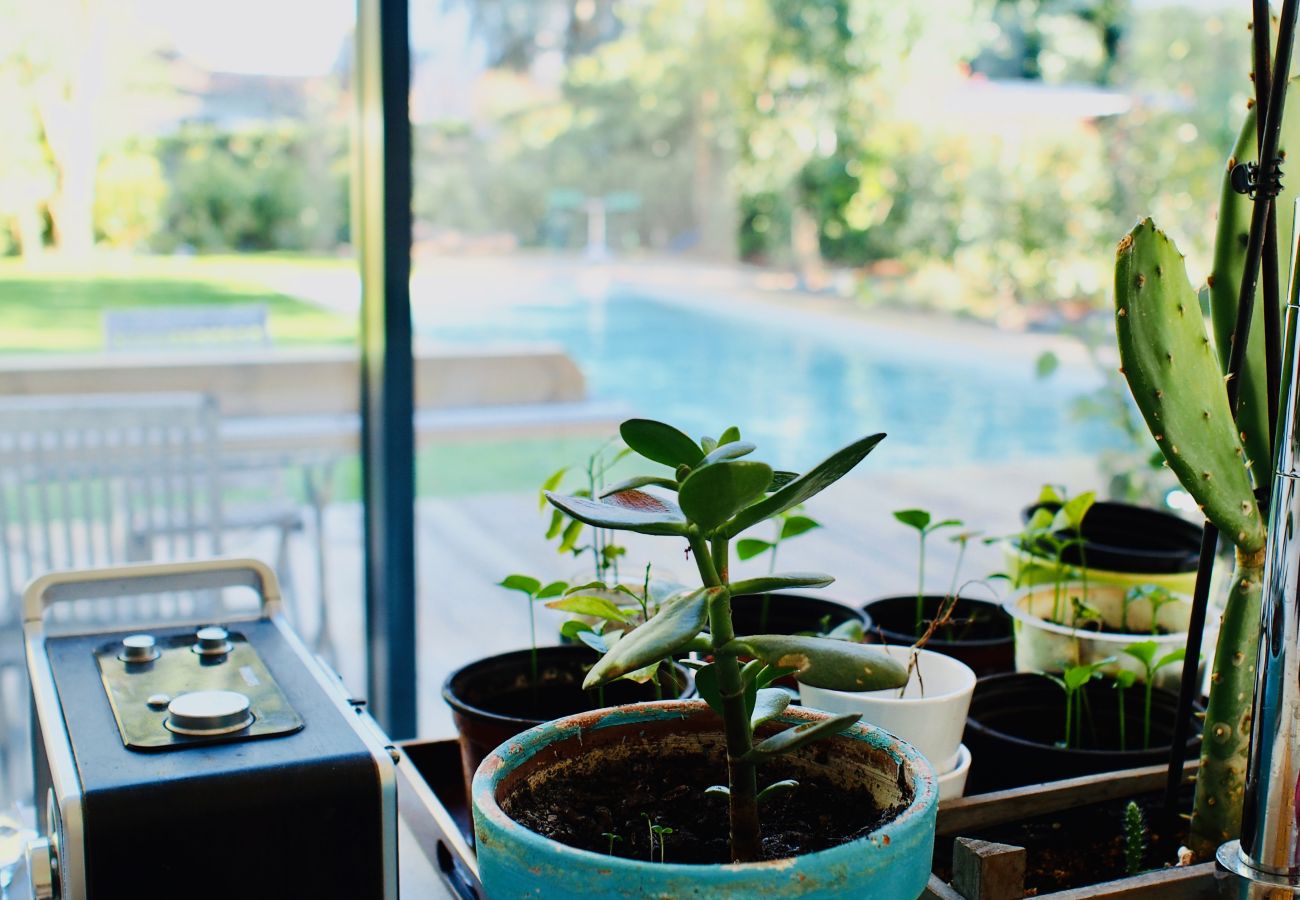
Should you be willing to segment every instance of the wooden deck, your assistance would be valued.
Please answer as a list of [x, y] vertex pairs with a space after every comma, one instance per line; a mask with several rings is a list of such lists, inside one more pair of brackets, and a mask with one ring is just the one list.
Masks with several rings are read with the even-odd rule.
[[[510, 493], [450, 499], [421, 499], [418, 508], [419, 715], [421, 736], [436, 737], [452, 733], [451, 719], [441, 698], [441, 683], [452, 670], [471, 659], [528, 646], [528, 615], [521, 596], [495, 586], [507, 573], [526, 573], [544, 579], [588, 578], [585, 561], [560, 556], [542, 538], [545, 521], [534, 493]], [[824, 571], [838, 577], [825, 595], [851, 603], [916, 589], [916, 534], [893, 520], [892, 510], [921, 506], [941, 517], [956, 517], [989, 536], [1017, 531], [1019, 510], [1034, 498], [1043, 482], [1065, 484], [1073, 493], [1100, 487], [1093, 460], [1038, 460], [989, 466], [871, 472], [869, 463], [808, 505], [807, 512], [826, 526], [782, 547], [779, 569]], [[327, 519], [330, 634], [338, 670], [354, 690], [364, 686], [361, 604], [361, 519], [356, 503], [332, 505]], [[628, 535], [629, 558], [685, 580], [694, 578], [694, 567], [674, 540]], [[957, 548], [940, 533], [928, 545], [927, 587], [937, 591], [947, 589]], [[972, 541], [963, 570], [963, 581], [1002, 570], [1001, 548]], [[538, 608], [538, 643], [552, 643], [562, 615]], [[738, 564], [736, 576], [762, 573], [767, 562]], [[314, 580], [307, 575], [299, 580], [304, 596], [311, 596]], [[315, 632], [314, 616], [307, 610], [302, 630]], [[995, 581], [992, 590], [1006, 591]]]

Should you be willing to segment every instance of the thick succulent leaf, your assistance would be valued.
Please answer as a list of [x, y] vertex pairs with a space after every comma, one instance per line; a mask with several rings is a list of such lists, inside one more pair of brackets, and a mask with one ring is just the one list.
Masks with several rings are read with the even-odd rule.
[[857, 722], [861, 717], [862, 713], [848, 713], [813, 722], [806, 723], [786, 730], [764, 740], [753, 747], [742, 759], [749, 761], [757, 761], [790, 752], [807, 744], [838, 734]]
[[602, 500], [592, 500], [580, 497], [560, 495], [548, 492], [546, 496], [550, 502], [573, 519], [595, 527], [631, 531], [644, 534], [681, 536], [686, 533], [687, 523], [680, 510], [657, 497], [638, 491], [625, 491]]
[[722, 432], [718, 440], [718, 445], [723, 445], [735, 442], [740, 440], [740, 432], [738, 427], [734, 426], [730, 426]]
[[770, 550], [774, 546], [771, 542], [758, 539], [745, 538], [737, 541], [734, 548], [737, 556], [742, 561], [750, 559]]
[[597, 652], [603, 654], [609, 652], [610, 646], [603, 636], [590, 630], [578, 632], [576, 636], [578, 640]]
[[503, 579], [498, 585], [511, 590], [519, 591], [532, 596], [541, 588], [541, 582], [537, 579], [530, 576], [516, 574], [512, 574]]
[[773, 478], [767, 490], [768, 493], [772, 493], [784, 487], [799, 478], [799, 473], [782, 470], [776, 470], [773, 474]]
[[733, 582], [729, 587], [733, 596], [768, 593], [774, 591], [802, 588], [821, 588], [833, 583], [834, 577], [821, 573], [786, 573]]
[[718, 441], [710, 436], [703, 436], [700, 441], [701, 448], [706, 455], [712, 452], [718, 445]]
[[546, 607], [582, 615], [592, 616], [602, 619], [627, 623], [633, 621], [633, 617], [618, 607], [607, 598], [591, 595], [572, 595], [546, 603]]
[[763, 723], [772, 719], [784, 712], [791, 702], [791, 697], [788, 692], [780, 688], [766, 688], [757, 691], [754, 708], [750, 716], [751, 728], [755, 728]]
[[590, 624], [584, 621], [574, 619], [563, 622], [559, 630], [562, 637], [568, 640], [579, 640], [578, 635], [583, 632], [592, 632], [593, 630]]
[[631, 419], [620, 424], [620, 433], [625, 443], [633, 450], [645, 458], [674, 468], [680, 465], [696, 466], [702, 459], [705, 453], [690, 437], [673, 427], [661, 422], [645, 419]]
[[758, 658], [774, 666], [794, 668], [796, 679], [813, 687], [857, 692], [903, 687], [908, 679], [906, 667], [880, 650], [869, 646], [824, 638], [793, 635], [756, 635], [734, 639], [723, 647], [724, 651]]
[[705, 700], [713, 711], [720, 716], [724, 715], [720, 689], [718, 685], [716, 664], [710, 663], [696, 670], [696, 689], [701, 698]]
[[724, 535], [729, 538], [734, 537], [753, 525], [773, 517], [806, 501], [852, 470], [886, 435], [879, 433], [864, 438], [840, 450], [804, 474], [764, 499], [740, 511], [725, 528]]
[[865, 629], [862, 622], [856, 619], [848, 619], [824, 635], [829, 639], [861, 643], [866, 640]]
[[692, 472], [681, 484], [678, 495], [682, 512], [706, 534], [711, 533], [757, 497], [762, 496], [771, 479], [772, 470], [766, 463], [745, 461], [725, 461], [701, 467]]
[[787, 779], [775, 782], [767, 786], [758, 792], [757, 799], [760, 803], [796, 789], [799, 785], [798, 781], [794, 779]]
[[749, 442], [733, 442], [720, 445], [708, 453], [702, 461], [701, 465], [708, 465], [722, 461], [739, 458], [754, 452], [757, 446]]
[[604, 491], [600, 495], [602, 499], [626, 491], [648, 486], [654, 486], [663, 487], [674, 491], [678, 490], [678, 483], [673, 479], [667, 477], [651, 475], [641, 475], [632, 477], [613, 486]]
[[701, 588], [671, 597], [647, 622], [626, 635], [590, 670], [583, 684], [584, 689], [597, 686], [670, 656], [691, 642], [699, 633], [707, 621], [709, 599], [724, 588]]
[[730, 795], [730, 788], [724, 785], [711, 785], [705, 789], [704, 793], [707, 794], [729, 797]]

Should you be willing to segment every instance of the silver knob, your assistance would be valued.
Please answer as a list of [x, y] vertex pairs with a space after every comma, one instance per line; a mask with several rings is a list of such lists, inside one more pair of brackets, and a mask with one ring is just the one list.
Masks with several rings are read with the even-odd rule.
[[160, 654], [156, 647], [156, 642], [154, 636], [147, 634], [135, 634], [122, 639], [122, 650], [118, 658], [127, 663], [140, 663], [147, 662], [157, 659]]
[[166, 727], [174, 733], [193, 736], [213, 736], [237, 732], [249, 726], [253, 721], [248, 697], [238, 692], [218, 690], [208, 690], [182, 694], [172, 699], [168, 707], [168, 717], [165, 722]]
[[198, 643], [193, 648], [196, 653], [207, 656], [215, 656], [227, 654], [231, 651], [232, 645], [228, 639], [229, 634], [222, 626], [208, 626], [198, 630], [196, 634]]
[[52, 900], [56, 895], [55, 875], [52, 863], [50, 841], [46, 838], [37, 838], [28, 842], [24, 849], [24, 857], [33, 900]]

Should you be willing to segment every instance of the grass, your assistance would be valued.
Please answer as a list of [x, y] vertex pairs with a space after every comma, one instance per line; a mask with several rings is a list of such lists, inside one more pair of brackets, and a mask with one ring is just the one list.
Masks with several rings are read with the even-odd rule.
[[111, 309], [192, 305], [264, 304], [268, 308], [271, 337], [278, 346], [355, 343], [358, 327], [355, 316], [340, 314], [282, 292], [267, 282], [293, 285], [295, 278], [335, 272], [344, 277], [354, 269], [351, 261], [328, 258], [294, 257], [279, 254], [262, 256], [96, 258], [86, 265], [71, 267], [52, 259], [47, 265], [27, 266], [16, 260], [0, 260], [0, 353], [91, 352], [103, 348], [102, 313]]

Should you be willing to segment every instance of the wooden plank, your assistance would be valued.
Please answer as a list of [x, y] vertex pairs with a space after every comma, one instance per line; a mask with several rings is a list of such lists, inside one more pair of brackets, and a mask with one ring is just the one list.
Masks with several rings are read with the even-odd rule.
[[[1117, 772], [1103, 773], [956, 799], [940, 805], [936, 836], [954, 836], [975, 829], [1017, 821], [1036, 816], [1160, 790], [1165, 786], [1167, 766], [1158, 765]], [[1193, 780], [1198, 760], [1188, 760], [1184, 767], [1184, 782]]]
[[967, 900], [1020, 900], [1025, 894], [1026, 848], [970, 838], [960, 837], [955, 839], [953, 850], [953, 875], [952, 886]]
[[1040, 900], [1122, 900], [1215, 900], [1219, 897], [1214, 861], [1192, 866], [1164, 869], [1106, 883], [1073, 889], [1040, 896]]
[[920, 900], [965, 900], [960, 893], [944, 882], [937, 876], [932, 873]]

